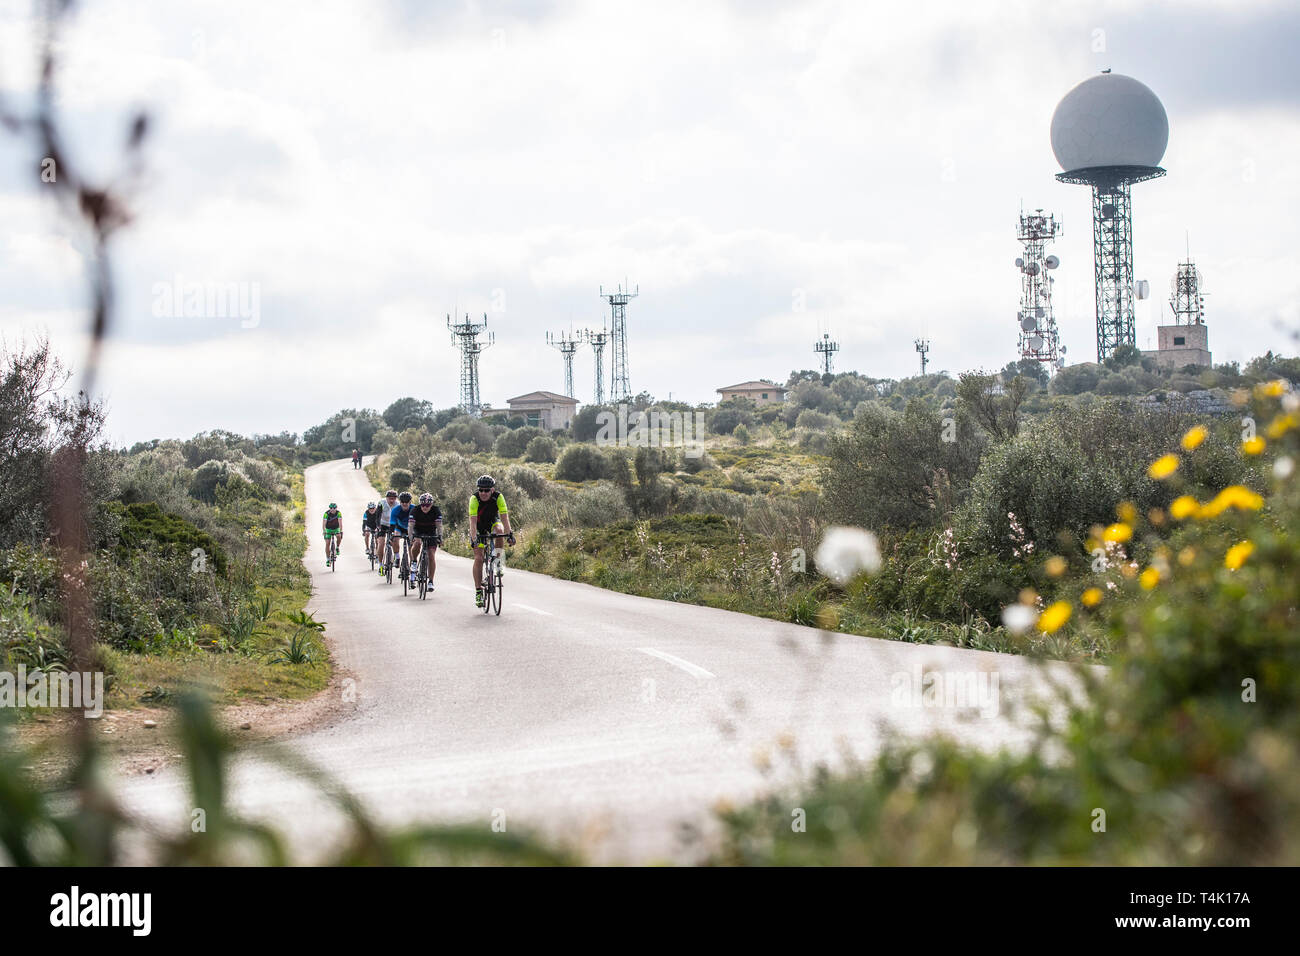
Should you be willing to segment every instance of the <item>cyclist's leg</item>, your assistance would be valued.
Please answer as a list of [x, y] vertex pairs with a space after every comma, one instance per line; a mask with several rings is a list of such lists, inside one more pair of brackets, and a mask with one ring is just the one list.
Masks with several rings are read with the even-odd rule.
[[482, 589], [482, 572], [484, 556], [484, 549], [482, 545], [475, 543], [474, 551], [473, 578], [477, 589]]

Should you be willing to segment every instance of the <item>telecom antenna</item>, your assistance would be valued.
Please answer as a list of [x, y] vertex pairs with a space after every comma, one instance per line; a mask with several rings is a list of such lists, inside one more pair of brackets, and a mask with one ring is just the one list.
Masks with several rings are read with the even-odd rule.
[[635, 290], [629, 291], [625, 290], [624, 285], [620, 285], [615, 293], [605, 294], [601, 285], [599, 294], [609, 302], [611, 309], [610, 342], [612, 349], [612, 360], [610, 398], [611, 402], [628, 401], [632, 396], [628, 366], [626, 315], [626, 305], [630, 299], [639, 296], [639, 285]]
[[927, 354], [930, 349], [930, 340], [925, 338], [919, 338], [914, 341], [915, 350], [920, 354], [920, 375], [925, 376], [928, 362]]
[[564, 395], [572, 398], [576, 397], [573, 382], [573, 362], [574, 354], [582, 341], [571, 332], [560, 332], [558, 338], [551, 333], [546, 333], [546, 340], [548, 345], [557, 349], [561, 352], [564, 364]]
[[1159, 165], [1168, 143], [1168, 118], [1162, 104], [1152, 91], [1134, 78], [1106, 71], [1077, 85], [1059, 102], [1051, 122], [1051, 144], [1056, 157], [1064, 171], [1055, 177], [1061, 182], [1091, 186], [1092, 192], [1098, 362], [1105, 362], [1121, 345], [1135, 345], [1131, 198], [1130, 185], [1166, 175]]
[[478, 371], [478, 357], [480, 352], [494, 344], [494, 333], [488, 333], [486, 340], [480, 343], [478, 337], [488, 325], [486, 313], [481, 323], [472, 322], [467, 313], [464, 322], [454, 322], [451, 316], [447, 315], [447, 327], [451, 331], [453, 341], [461, 352], [460, 379], [460, 407], [463, 412], [475, 417], [480, 416], [482, 411]]
[[1019, 328], [1018, 350], [1021, 359], [1045, 363], [1050, 374], [1063, 368], [1065, 348], [1061, 343], [1052, 305], [1051, 294], [1054, 281], [1049, 273], [1059, 267], [1059, 258], [1046, 254], [1046, 245], [1062, 232], [1060, 224], [1051, 213], [1044, 216], [1043, 209], [1030, 214], [1020, 213], [1017, 237], [1024, 247], [1023, 255], [1015, 260], [1022, 277], [1020, 307], [1017, 317]]
[[833, 359], [834, 353], [840, 349], [840, 345], [829, 338], [829, 333], [823, 333], [822, 340], [815, 342], [814, 346], [815, 352], [820, 353], [822, 357], [822, 362], [824, 370], [824, 374], [829, 375], [833, 374]]
[[1202, 290], [1202, 277], [1192, 261], [1188, 252], [1187, 260], [1178, 264], [1176, 273], [1171, 282], [1171, 297], [1169, 301], [1174, 315], [1174, 324], [1193, 325], [1204, 325], [1204, 294]]
[[603, 355], [604, 349], [609, 340], [609, 333], [603, 326], [599, 331], [588, 329], [583, 330], [581, 334], [583, 339], [592, 347], [594, 358], [594, 396], [593, 403], [597, 405], [603, 405], [605, 401], [603, 369]]

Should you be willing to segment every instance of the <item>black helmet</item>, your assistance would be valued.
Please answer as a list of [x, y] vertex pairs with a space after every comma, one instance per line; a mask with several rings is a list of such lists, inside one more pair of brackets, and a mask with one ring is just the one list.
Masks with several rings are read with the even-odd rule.
[[408, 504], [412, 499], [412, 495], [408, 492], [402, 492], [399, 498], [399, 502], [403, 504]]
[[495, 480], [489, 475], [481, 475], [477, 481], [477, 487], [480, 489], [487, 489], [494, 488], [496, 484]]

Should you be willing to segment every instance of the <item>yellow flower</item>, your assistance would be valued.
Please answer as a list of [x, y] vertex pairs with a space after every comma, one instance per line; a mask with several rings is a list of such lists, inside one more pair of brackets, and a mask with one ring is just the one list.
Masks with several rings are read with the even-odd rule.
[[1254, 544], [1249, 541], [1243, 541], [1228, 549], [1226, 553], [1224, 563], [1227, 568], [1234, 570], [1239, 569], [1254, 550]]
[[1201, 507], [1198, 513], [1198, 517], [1205, 518], [1217, 517], [1229, 508], [1237, 508], [1241, 510], [1261, 510], [1264, 501], [1260, 495], [1241, 485], [1233, 485], [1223, 490], [1209, 503]]
[[1300, 424], [1294, 414], [1290, 413], [1286, 413], [1278, 416], [1269, 424], [1266, 430], [1268, 437], [1275, 440], [1281, 438], [1287, 431], [1296, 427]]
[[1287, 391], [1287, 384], [1283, 379], [1279, 379], [1267, 383], [1261, 386], [1263, 394], [1268, 397], [1279, 397]]
[[1037, 626], [1040, 631], [1049, 634], [1059, 630], [1068, 620], [1072, 611], [1071, 605], [1065, 601], [1057, 601], [1045, 610], [1039, 618]]
[[1067, 570], [1068, 564], [1065, 558], [1060, 556], [1051, 556], [1045, 563], [1045, 568], [1046, 572], [1049, 576], [1054, 578], [1059, 577]]
[[1189, 495], [1184, 495], [1175, 499], [1170, 506], [1170, 513], [1176, 520], [1183, 520], [1188, 517], [1195, 515], [1200, 506], [1196, 498]]
[[1140, 574], [1139, 583], [1144, 590], [1151, 590], [1156, 587], [1160, 579], [1160, 573], [1155, 567], [1149, 567]]
[[1137, 519], [1137, 514], [1135, 506], [1130, 502], [1125, 501], [1119, 504], [1116, 509], [1118, 518], [1122, 521], [1130, 525], [1134, 524]]
[[1208, 431], [1206, 427], [1202, 425], [1198, 425], [1189, 430], [1181, 439], [1181, 445], [1186, 451], [1191, 451], [1198, 447], [1205, 440], [1208, 435]]
[[1130, 540], [1132, 536], [1132, 529], [1128, 524], [1122, 523], [1116, 523], [1106, 528], [1103, 536], [1105, 541], [1110, 542], [1126, 542]]
[[1090, 587], [1083, 592], [1080, 598], [1082, 604], [1089, 608], [1094, 607], [1101, 603], [1103, 597], [1103, 593], [1100, 588], [1094, 587]]
[[1166, 478], [1173, 474], [1179, 467], [1180, 460], [1178, 456], [1172, 453], [1164, 456], [1154, 462], [1148, 469], [1148, 473], [1151, 478], [1159, 480]]
[[1266, 443], [1264, 437], [1256, 436], [1242, 443], [1242, 451], [1248, 455], [1258, 455], [1265, 449]]

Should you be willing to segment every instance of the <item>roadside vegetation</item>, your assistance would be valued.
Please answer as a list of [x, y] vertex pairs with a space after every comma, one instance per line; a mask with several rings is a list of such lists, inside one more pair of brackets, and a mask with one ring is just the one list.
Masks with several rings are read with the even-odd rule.
[[269, 458], [254, 441], [215, 431], [187, 441], [156, 441], [114, 451], [97, 439], [103, 412], [92, 408], [84, 471], [87, 492], [82, 501], [52, 501], [53, 473], [68, 450], [67, 435], [79, 412], [59, 391], [67, 378], [44, 341], [0, 356], [0, 447], [4, 448], [3, 525], [0, 529], [0, 671], [63, 671], [71, 666], [59, 562], [49, 520], [52, 511], [75, 511], [88, 532], [89, 551], [80, 569], [92, 597], [93, 668], [106, 673], [106, 707], [166, 706], [187, 688], [198, 687], [215, 703], [307, 697], [327, 684], [330, 672], [326, 655], [317, 654], [318, 667], [278, 667], [270, 661], [298, 630], [289, 616], [302, 610], [311, 590], [303, 559], [302, 474], [283, 460]]
[[[873, 760], [840, 772], [816, 769], [794, 785], [774, 783], [773, 794], [750, 805], [719, 809], [725, 835], [714, 861], [722, 864], [909, 865], [1293, 865], [1300, 857], [1300, 572], [1300, 482], [1295, 473], [1299, 450], [1300, 401], [1283, 380], [1257, 387], [1244, 413], [1260, 422], [1260, 442], [1247, 442], [1244, 455], [1270, 459], [1262, 495], [1243, 485], [1201, 485], [1219, 454], [1196, 426], [1154, 453], [1148, 465], [1170, 507], [1145, 512], [1134, 505], [1102, 533], [1106, 541], [1132, 543], [1140, 571], [1071, 581], [1036, 619], [1037, 630], [1056, 634], [1071, 629], [1118, 649], [1104, 678], [1080, 668], [1087, 700], [1070, 704], [1065, 720], [1042, 724], [1028, 752], [976, 753], [947, 740], [888, 743]], [[775, 758], [762, 766], [799, 768], [797, 737], [774, 746]], [[1055, 556], [1031, 560], [1050, 576]]]
[[[638, 396], [630, 412], [701, 415], [706, 425], [697, 447], [613, 447], [597, 440], [603, 408], [583, 407], [570, 430], [547, 434], [499, 414], [474, 419], [404, 398], [379, 415], [370, 449], [380, 457], [367, 471], [376, 488], [433, 492], [447, 518], [447, 549], [464, 554], [465, 507], [478, 473], [491, 472], [509, 503], [519, 543], [510, 556], [512, 566], [644, 596], [715, 606], [846, 633], [1102, 662], [1116, 651], [1108, 636], [1069, 629], [1057, 634], [1007, 630], [1001, 612], [1028, 592], [1038, 610], [1104, 567], [1118, 583], [1152, 556], [1147, 543], [1101, 540], [1123, 506], [1145, 514], [1168, 508], [1174, 495], [1146, 472], [1151, 456], [1202, 422], [1207, 433], [1186, 477], [1202, 488], [1239, 485], [1265, 493], [1269, 458], [1240, 452], [1250, 387], [1277, 379], [1300, 383], [1300, 361], [1268, 354], [1247, 365], [1159, 372], [1138, 356], [1121, 356], [1109, 366], [1073, 366], [1045, 387], [1039, 369], [1013, 363], [1000, 373], [935, 374], [895, 382], [851, 373], [827, 377], [808, 371], [791, 373], [787, 402], [760, 407], [742, 399], [700, 408]], [[839, 524], [869, 529], [880, 538], [880, 573], [839, 586], [817, 572], [816, 551], [825, 529]], [[1116, 378], [1152, 386], [1140, 396], [1123, 392]], [[1040, 559], [1057, 555], [1049, 574]]]

